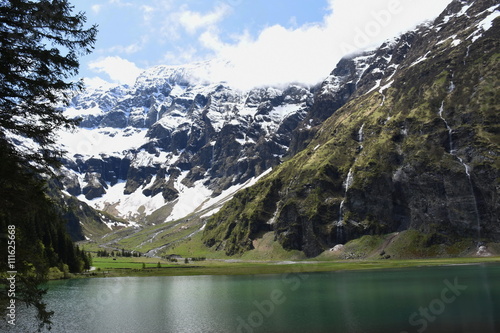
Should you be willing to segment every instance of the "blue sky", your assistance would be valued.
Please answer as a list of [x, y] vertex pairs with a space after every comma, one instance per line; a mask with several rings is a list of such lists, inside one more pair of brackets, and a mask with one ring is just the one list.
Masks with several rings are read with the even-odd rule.
[[179, 65], [217, 58], [231, 61], [232, 65], [230, 69], [223, 66], [215, 67], [211, 72], [214, 80], [224, 80], [245, 87], [267, 84], [277, 84], [295, 81], [311, 84], [317, 83], [327, 76], [342, 56], [357, 49], [378, 45], [384, 40], [414, 27], [417, 23], [436, 17], [451, 0], [231, 0], [72, 0], [75, 10], [86, 12], [89, 24], [99, 24], [98, 39], [94, 53], [82, 58], [80, 74], [91, 84], [98, 84], [102, 80], [113, 83], [132, 84], [141, 71], [155, 65]]

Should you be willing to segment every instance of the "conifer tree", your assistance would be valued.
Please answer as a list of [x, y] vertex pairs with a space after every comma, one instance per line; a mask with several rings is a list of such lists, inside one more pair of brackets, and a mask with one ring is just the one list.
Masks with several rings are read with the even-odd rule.
[[82, 82], [75, 82], [70, 79], [78, 73], [79, 64], [78, 57], [91, 52], [97, 33], [96, 26], [84, 29], [86, 18], [83, 13], [72, 14], [73, 8], [67, 0], [1, 0], [0, 5], [0, 75], [0, 128], [3, 140], [7, 134], [19, 135], [32, 140], [40, 145], [39, 151], [35, 152], [16, 151], [19, 155], [31, 162], [36, 161], [43, 164], [56, 162], [57, 152], [50, 147], [54, 142], [53, 134], [56, 128], [75, 126], [75, 120], [68, 119], [56, 105], [66, 102], [70, 96], [71, 92], [82, 88]]
[[[16, 301], [34, 306], [38, 311], [38, 318], [41, 325], [50, 324], [51, 313], [43, 302], [44, 290], [39, 287], [45, 280], [50, 266], [55, 264], [80, 271], [83, 263], [65, 230], [65, 222], [58, 207], [47, 196], [46, 178], [51, 174], [51, 167], [58, 167], [58, 158], [62, 153], [54, 149], [54, 133], [58, 128], [75, 126], [76, 121], [66, 118], [58, 107], [66, 101], [76, 91], [82, 88], [82, 82], [73, 82], [73, 77], [78, 73], [79, 57], [91, 52], [96, 39], [97, 27], [85, 28], [86, 18], [83, 13], [73, 13], [73, 8], [67, 0], [0, 0], [0, 235], [5, 235], [9, 226], [16, 226]], [[9, 271], [6, 260], [7, 238], [0, 237], [0, 284], [5, 284], [5, 272]], [[0, 292], [0, 306], [5, 311], [4, 303], [9, 300], [4, 288]], [[21, 142], [30, 142], [24, 148]]]

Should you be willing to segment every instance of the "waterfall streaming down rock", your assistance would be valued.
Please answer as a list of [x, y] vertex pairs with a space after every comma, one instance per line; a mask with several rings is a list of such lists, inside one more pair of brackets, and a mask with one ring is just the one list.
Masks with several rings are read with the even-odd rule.
[[[480, 217], [477, 200], [474, 190], [474, 188], [471, 176], [471, 169], [469, 165], [465, 163], [463, 159], [456, 154], [458, 147], [453, 147], [453, 130], [447, 121], [444, 116], [444, 101], [442, 101], [439, 111], [439, 116], [444, 122], [448, 130], [449, 142], [449, 154], [455, 157], [458, 161], [464, 168], [467, 179], [469, 186], [473, 203], [473, 207], [476, 219], [478, 243], [480, 243], [481, 229]], [[455, 89], [455, 85], [451, 81], [449, 91], [451, 92]]]
[[345, 198], [344, 200], [342, 200], [339, 206], [339, 217], [337, 223], [336, 222], [337, 227], [342, 226], [343, 222], [343, 210], [345, 202]]
[[344, 207], [347, 196], [347, 192], [354, 180], [353, 166], [349, 170], [348, 174], [343, 184], [344, 190], [344, 197], [340, 204], [339, 209], [339, 216], [338, 220], [336, 224], [337, 238], [337, 243], [341, 243], [343, 241], [344, 237], [343, 223], [344, 221]]
[[339, 210], [339, 219], [337, 225], [342, 225], [343, 219], [343, 209], [347, 195], [347, 192], [349, 188], [352, 184], [354, 179], [353, 170], [352, 166], [349, 171], [346, 179], [343, 184], [344, 188], [344, 198], [341, 202]]
[[452, 80], [451, 82], [450, 80], [450, 85], [448, 89], [449, 94], [450, 93], [454, 91], [456, 86], [455, 85]]
[[444, 107], [444, 101], [442, 101], [439, 111], [439, 115], [440, 117], [444, 122], [448, 130], [449, 142], [449, 151], [447, 151], [451, 154], [454, 154], [453, 148], [453, 144], [452, 135], [453, 131], [446, 120], [443, 115]]
[[464, 65], [466, 65], [466, 60], [469, 56], [470, 52], [470, 49], [471, 45], [469, 45], [468, 44], [467, 49], [463, 62]]
[[343, 233], [343, 212], [345, 201], [346, 200], [342, 200], [339, 206], [339, 217], [336, 223], [335, 222], [336, 230], [336, 243], [338, 244], [342, 244], [344, 236]]
[[364, 128], [365, 124], [363, 124], [360, 128], [358, 132], [358, 142], [360, 142], [360, 148], [363, 148], [363, 145], [361, 143], [363, 142], [364, 138]]
[[469, 186], [472, 196], [474, 212], [476, 217], [477, 232], [478, 244], [480, 244], [481, 230], [480, 215], [479, 213], [477, 199], [474, 190], [472, 179], [471, 177], [470, 166], [465, 163], [461, 157], [455, 156], [458, 160], [463, 166], [468, 180]]
[[[354, 173], [353, 168], [356, 163], [357, 159], [356, 159], [353, 164], [349, 170], [346, 178], [343, 183], [344, 191], [344, 196], [339, 206], [339, 216], [338, 220], [336, 224], [337, 230], [337, 242], [340, 243], [344, 237], [343, 232], [344, 212], [344, 208], [347, 197], [347, 193], [349, 189], [353, 183], [354, 179]], [[359, 143], [359, 151], [363, 150], [364, 132], [365, 123], [363, 123], [358, 131], [357, 135], [358, 133], [357, 139]]]
[[343, 208], [345, 203], [346, 195], [347, 197], [347, 192], [350, 186], [351, 186], [354, 179], [353, 175], [352, 166], [349, 171], [346, 179], [343, 184], [344, 188], [344, 199], [341, 201], [339, 211], [339, 216], [338, 225], [341, 225], [343, 221]]
[[349, 188], [352, 184], [354, 179], [353, 170], [352, 166], [349, 171], [346, 179], [344, 183], [345, 194], [347, 194], [347, 192]]

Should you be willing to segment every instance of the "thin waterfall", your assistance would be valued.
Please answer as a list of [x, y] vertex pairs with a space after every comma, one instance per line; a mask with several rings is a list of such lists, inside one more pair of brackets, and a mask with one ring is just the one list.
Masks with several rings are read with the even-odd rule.
[[343, 241], [344, 237], [344, 229], [343, 231], [344, 225], [343, 227], [344, 218], [343, 220], [344, 214], [344, 207], [347, 196], [347, 192], [349, 188], [352, 184], [354, 180], [353, 167], [351, 167], [349, 171], [346, 179], [343, 184], [344, 190], [344, 197], [340, 204], [339, 209], [339, 216], [338, 220], [336, 224], [337, 234], [337, 242], [340, 243]]
[[439, 115], [440, 117], [444, 122], [448, 130], [449, 144], [449, 152], [450, 154], [454, 154], [453, 148], [453, 144], [452, 137], [453, 131], [446, 120], [443, 115], [444, 107], [444, 101], [442, 101], [439, 111]]
[[343, 209], [345, 202], [345, 200], [342, 200], [339, 207], [339, 218], [337, 224], [337, 226], [341, 226], [342, 225], [343, 217]]
[[471, 192], [474, 205], [473, 205], [476, 218], [478, 243], [480, 242], [481, 230], [480, 217], [477, 200], [474, 190], [470, 171], [470, 166], [465, 163], [461, 157], [455, 156], [458, 160], [463, 166], [468, 180], [469, 186]]
[[347, 194], [348, 189], [349, 189], [353, 182], [354, 178], [353, 172], [353, 168], [352, 166], [349, 170], [347, 177], [344, 183], [345, 194]]
[[[360, 128], [358, 132], [358, 142], [362, 143], [364, 138], [364, 128], [365, 124], [363, 122], [363, 124]], [[360, 145], [361, 147], [363, 146], [361, 145]]]
[[464, 65], [466, 65], [466, 60], [469, 56], [471, 44], [467, 46], [467, 48], [465, 56], [463, 62]]
[[[347, 199], [347, 193], [349, 189], [353, 183], [354, 179], [354, 172], [353, 168], [356, 163], [357, 159], [356, 159], [353, 164], [349, 170], [346, 178], [343, 183], [344, 191], [344, 196], [339, 206], [339, 217], [336, 223], [337, 243], [341, 243], [344, 239], [344, 209], [345, 203]], [[363, 145], [362, 144], [364, 140], [364, 129], [365, 125], [364, 122], [358, 131], [357, 139], [359, 143], [359, 151], [363, 149]]]
[[340, 204], [339, 213], [339, 219], [337, 223], [336, 224], [336, 240], [337, 244], [342, 244], [344, 240], [344, 235], [343, 216], [343, 209], [345, 201], [346, 200], [342, 200]]
[[456, 87], [453, 81], [450, 81], [450, 85], [448, 89], [448, 92], [451, 93], [455, 90]]
[[[443, 100], [440, 107], [439, 111], [439, 115], [445, 124], [448, 130], [449, 142], [449, 153], [457, 159], [461, 163], [464, 168], [465, 172], [468, 182], [473, 201], [474, 210], [476, 218], [478, 237], [478, 242], [480, 242], [481, 227], [480, 222], [480, 216], [478, 208], [477, 199], [474, 190], [471, 175], [471, 170], [470, 166], [466, 164], [464, 160], [460, 157], [456, 155], [457, 151], [453, 145], [453, 130], [447, 121], [444, 116], [444, 100]], [[452, 92], [455, 88], [455, 86], [451, 81], [450, 88]]]
[[347, 192], [353, 181], [353, 179], [352, 166], [349, 171], [346, 179], [343, 184], [344, 188], [344, 199], [341, 201], [339, 209], [339, 217], [337, 225], [342, 225], [343, 219], [343, 209], [345, 202], [347, 194]]

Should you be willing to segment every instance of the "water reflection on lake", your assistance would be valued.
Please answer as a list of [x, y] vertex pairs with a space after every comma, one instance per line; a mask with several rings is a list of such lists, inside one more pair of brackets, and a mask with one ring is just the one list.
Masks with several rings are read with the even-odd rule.
[[[157, 277], [101, 278], [72, 280], [51, 282], [47, 300], [49, 307], [56, 312], [52, 332], [104, 332], [108, 333], [147, 332], [284, 332], [288, 333], [347, 332], [500, 332], [500, 265], [464, 265], [441, 267], [370, 271], [354, 271], [323, 273], [292, 273], [276, 275], [231, 276]], [[12, 332], [35, 332], [37, 327], [29, 311], [18, 309], [17, 326]]]

